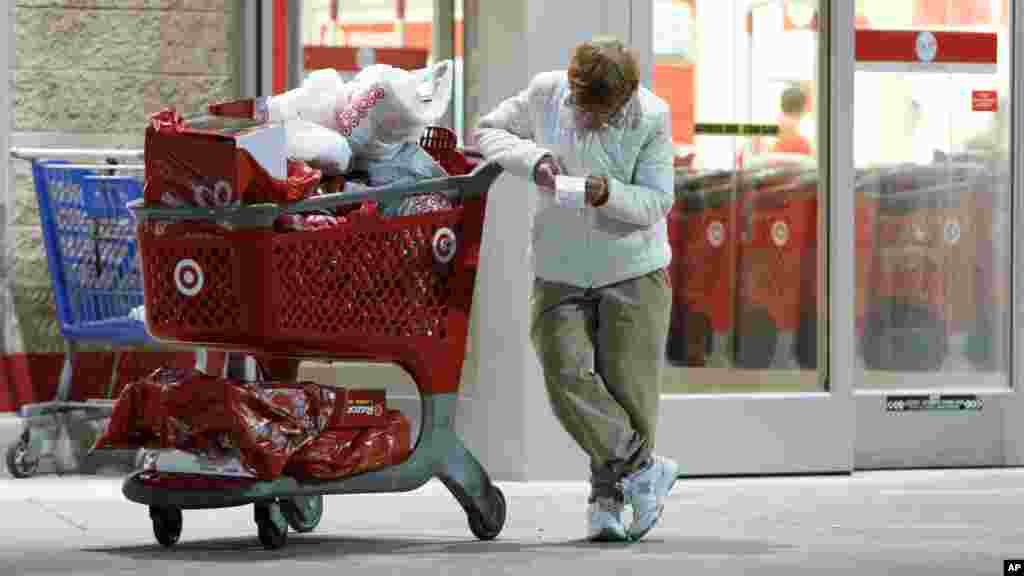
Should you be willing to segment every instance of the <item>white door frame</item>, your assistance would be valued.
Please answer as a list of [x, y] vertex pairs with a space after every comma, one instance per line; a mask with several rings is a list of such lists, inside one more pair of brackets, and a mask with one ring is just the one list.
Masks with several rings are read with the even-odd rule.
[[[1018, 224], [1024, 221], [1024, 201], [1019, 196], [1024, 189], [1024, 166], [1018, 161], [1011, 160], [1012, 236], [1011, 252], [1012, 256], [1012, 267], [1010, 293], [1014, 295], [1012, 299], [1010, 344], [1008, 348], [1014, 352], [1009, 359], [1011, 380], [1013, 392], [1005, 402], [1005, 410], [1003, 414], [1004, 466], [1024, 466], [1024, 371], [1018, 369], [1016, 359], [1024, 357], [1024, 338], [1020, 338], [1022, 323], [1019, 312], [1024, 309], [1024, 304], [1019, 293], [1019, 287], [1023, 286], [1020, 275], [1024, 269], [1024, 252], [1016, 249], [1024, 238], [1024, 227]], [[1011, 48], [1011, 94], [1014, 104], [1012, 108], [1010, 159], [1019, 159], [1024, 151], [1024, 102], [1024, 42], [1018, 36], [1024, 28], [1024, 2], [1013, 1], [1008, 4], [1011, 11], [1011, 37], [1018, 38]]]

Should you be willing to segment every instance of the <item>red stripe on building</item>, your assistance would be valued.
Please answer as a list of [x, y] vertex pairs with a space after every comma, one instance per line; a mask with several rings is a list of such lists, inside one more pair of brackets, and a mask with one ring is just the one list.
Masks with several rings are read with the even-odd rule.
[[[916, 49], [918, 37], [921, 31], [893, 30], [856, 30], [856, 61], [861, 62], [903, 62], [912, 63], [920, 61]], [[937, 43], [937, 52], [932, 62], [947, 64], [996, 64], [998, 56], [998, 36], [993, 33], [955, 32], [929, 31], [935, 36]]]
[[[359, 70], [358, 61], [358, 48], [345, 47], [312, 46], [308, 45], [304, 47], [304, 66], [306, 70], [315, 70], [327, 68], [353, 72]], [[374, 48], [376, 63], [389, 65], [408, 70], [420, 69], [426, 66], [429, 54], [427, 50], [406, 48]]]

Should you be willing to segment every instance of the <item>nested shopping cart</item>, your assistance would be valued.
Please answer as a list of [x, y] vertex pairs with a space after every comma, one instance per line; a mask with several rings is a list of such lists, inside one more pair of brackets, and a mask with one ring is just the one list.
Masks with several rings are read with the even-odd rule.
[[[494, 539], [505, 523], [505, 497], [453, 430], [484, 219], [486, 192], [502, 170], [489, 162], [472, 168], [472, 173], [422, 181], [414, 185], [376, 187], [361, 191], [318, 196], [288, 205], [266, 204], [213, 209], [149, 207], [141, 199], [129, 205], [137, 217], [148, 332], [161, 341], [202, 346], [232, 352], [231, 367], [241, 355], [390, 362], [410, 373], [421, 398], [420, 432], [412, 453], [400, 464], [334, 481], [307, 481], [285, 475], [271, 480], [185, 480], [149, 470], [139, 470], [124, 481], [123, 492], [128, 500], [148, 506], [156, 539], [166, 547], [178, 542], [182, 529], [182, 510], [253, 506], [260, 540], [267, 549], [285, 545], [289, 527], [301, 533], [314, 529], [322, 516], [324, 495], [411, 491], [438, 477], [467, 513], [470, 529], [480, 539]], [[369, 202], [385, 203], [430, 193], [445, 194], [454, 207], [436, 212], [386, 218], [372, 211], [348, 212], [345, 223], [330, 229], [276, 232], [273, 223], [281, 215], [329, 212]], [[452, 174], [455, 166], [470, 167], [465, 158], [451, 150], [437, 158]]]
[[858, 197], [858, 270], [857, 318], [861, 333], [860, 347], [866, 367], [877, 370], [938, 371], [952, 354], [962, 354], [983, 369], [987, 354], [998, 350], [971, 350], [972, 341], [990, 342], [993, 326], [989, 309], [995, 297], [992, 266], [984, 266], [985, 224], [992, 222], [991, 196], [998, 187], [998, 177], [988, 165], [970, 162], [945, 162], [924, 166], [909, 165], [879, 170], [860, 179]]
[[[6, 465], [13, 477], [24, 478], [37, 474], [42, 459], [54, 458], [58, 474], [74, 470], [76, 460], [80, 471], [90, 471], [112, 457], [112, 464], [127, 458], [129, 465], [135, 456], [118, 451], [88, 452], [99, 426], [111, 415], [121, 352], [125, 347], [141, 347], [151, 342], [142, 321], [131, 318], [132, 310], [143, 305], [142, 278], [137, 265], [133, 218], [125, 203], [142, 196], [141, 164], [124, 164], [142, 158], [141, 150], [22, 149], [11, 150], [12, 157], [30, 161], [60, 331], [65, 341], [64, 363], [54, 401], [23, 405], [19, 409], [24, 428], [16, 441], [6, 449]], [[89, 342], [115, 346], [114, 369], [103, 398], [72, 402], [75, 353], [78, 346]]]

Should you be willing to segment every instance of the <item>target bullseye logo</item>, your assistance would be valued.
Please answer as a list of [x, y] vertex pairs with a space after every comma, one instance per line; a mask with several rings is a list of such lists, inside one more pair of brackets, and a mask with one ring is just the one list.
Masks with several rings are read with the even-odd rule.
[[961, 236], [961, 228], [957, 220], [950, 220], [946, 222], [944, 230], [945, 234], [944, 234], [946, 242], [952, 245], [956, 245], [959, 241]]
[[708, 225], [706, 234], [708, 243], [713, 247], [717, 248], [723, 246], [725, 239], [725, 228], [723, 223], [719, 221], [713, 221]]
[[787, 223], [783, 221], [777, 221], [772, 225], [771, 234], [773, 243], [778, 247], [782, 247], [787, 244], [790, 236], [789, 227]]
[[916, 51], [919, 61], [927, 63], [931, 62], [936, 58], [938, 50], [938, 41], [936, 36], [932, 33], [928, 31], [922, 31], [917, 35], [915, 45]]
[[205, 277], [202, 269], [198, 263], [191, 259], [183, 259], [176, 264], [174, 274], [174, 281], [177, 289], [181, 294], [191, 297], [196, 295], [203, 289], [205, 282]]
[[453, 259], [457, 250], [457, 242], [455, 234], [451, 229], [445, 227], [437, 230], [432, 240], [432, 248], [434, 257], [439, 263], [446, 264]]

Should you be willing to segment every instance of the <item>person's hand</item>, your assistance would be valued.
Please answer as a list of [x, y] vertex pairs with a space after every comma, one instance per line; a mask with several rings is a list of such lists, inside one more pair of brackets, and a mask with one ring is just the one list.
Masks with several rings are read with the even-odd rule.
[[609, 191], [608, 181], [606, 177], [600, 176], [588, 176], [586, 182], [586, 202], [591, 206], [597, 207], [602, 205], [607, 202]]
[[561, 174], [561, 171], [553, 157], [549, 155], [542, 158], [537, 164], [535, 168], [534, 180], [538, 187], [552, 192], [555, 188], [555, 180], [557, 175]]

